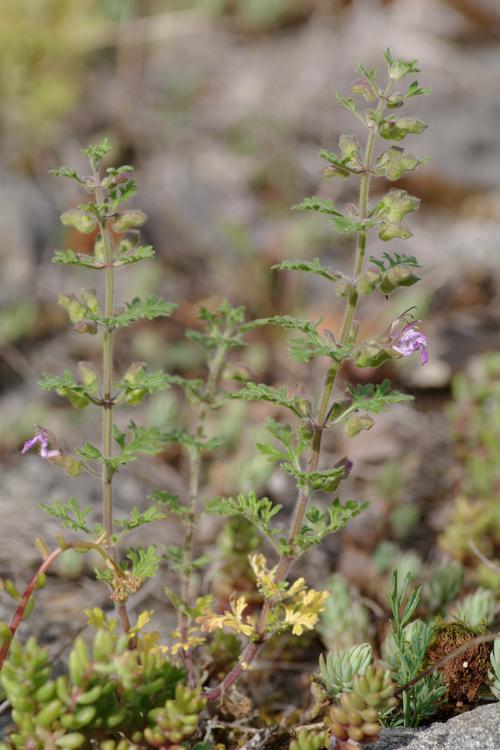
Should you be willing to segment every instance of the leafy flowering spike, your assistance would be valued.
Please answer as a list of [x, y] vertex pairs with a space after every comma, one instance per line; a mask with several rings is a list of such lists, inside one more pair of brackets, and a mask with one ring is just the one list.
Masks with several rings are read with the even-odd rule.
[[58, 447], [54, 448], [49, 448], [49, 442], [55, 442], [55, 438], [50, 432], [41, 427], [38, 427], [34, 436], [34, 437], [26, 441], [22, 449], [21, 453], [24, 454], [38, 444], [40, 447], [39, 453], [42, 458], [49, 459], [57, 457], [61, 455], [61, 452]]
[[414, 321], [416, 322], [406, 324], [400, 332], [392, 345], [393, 350], [405, 357], [409, 356], [418, 351], [420, 354], [422, 366], [428, 362], [428, 343], [426, 335], [422, 331], [420, 327], [421, 321]]

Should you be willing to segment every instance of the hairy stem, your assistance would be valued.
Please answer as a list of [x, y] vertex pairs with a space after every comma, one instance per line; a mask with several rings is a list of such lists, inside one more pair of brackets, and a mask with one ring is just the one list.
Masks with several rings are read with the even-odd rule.
[[[112, 394], [113, 372], [113, 329], [111, 325], [106, 325], [103, 332], [102, 353], [102, 452], [103, 456], [102, 481], [102, 503], [103, 524], [106, 535], [108, 552], [112, 558], [116, 560], [116, 551], [113, 544], [113, 470], [109, 463], [112, 456], [113, 404]], [[105, 272], [105, 284], [104, 315], [108, 318], [112, 318], [114, 303], [113, 251], [113, 244], [111, 235], [105, 219], [99, 226], [106, 265]], [[124, 603], [117, 603], [117, 610], [122, 627], [126, 634], [130, 631], [130, 623]], [[99, 184], [99, 173], [94, 169], [96, 186], [95, 191], [96, 202], [101, 205], [104, 201], [102, 190]]]
[[[238, 662], [219, 685], [205, 692], [206, 700], [217, 700], [233, 684], [237, 681], [242, 673], [254, 659], [266, 637], [267, 616], [273, 604], [271, 600], [266, 600], [262, 607], [256, 627], [257, 640], [248, 644]], [[307, 470], [313, 472], [318, 469], [321, 450], [321, 443], [332, 392], [340, 367], [335, 362], [328, 370], [321, 394], [314, 422], [310, 453], [307, 465]], [[288, 537], [288, 553], [281, 556], [276, 570], [275, 581], [279, 583], [286, 579], [290, 569], [297, 556], [293, 551], [293, 546], [302, 526], [311, 493], [310, 488], [302, 488], [298, 494]], [[377, 132], [376, 123], [370, 123], [364, 154], [364, 169], [360, 182], [358, 205], [359, 222], [364, 221], [367, 217], [370, 181], [374, 145]], [[358, 294], [354, 288], [348, 297], [339, 339], [341, 347], [349, 341], [358, 302]], [[367, 240], [367, 229], [357, 232], [357, 240], [353, 271], [353, 282], [359, 276], [363, 269]], [[392, 84], [389, 83], [376, 109], [376, 116], [381, 115]]]
[[[184, 662], [188, 672], [188, 683], [193, 688], [196, 684], [196, 677], [188, 643], [188, 633], [191, 619], [184, 608], [192, 605], [190, 592], [191, 574], [191, 567], [194, 553], [196, 522], [199, 512], [199, 489], [202, 464], [201, 449], [200, 445], [194, 445], [190, 451], [190, 471], [188, 512], [185, 522], [185, 534], [183, 550], [181, 580], [181, 600], [184, 609], [179, 613], [179, 631], [183, 649]], [[207, 412], [214, 397], [227, 349], [225, 344], [221, 343], [217, 348], [209, 365], [209, 371], [205, 391], [205, 399], [199, 408], [196, 422], [195, 437], [197, 442], [203, 440]], [[229, 336], [230, 332], [225, 335]]]

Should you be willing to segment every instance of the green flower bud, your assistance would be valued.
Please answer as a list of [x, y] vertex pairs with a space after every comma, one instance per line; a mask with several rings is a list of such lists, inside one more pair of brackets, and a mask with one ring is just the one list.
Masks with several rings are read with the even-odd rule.
[[88, 391], [94, 395], [98, 390], [99, 382], [99, 378], [96, 367], [92, 362], [81, 361], [78, 365], [78, 369], [81, 381]]
[[124, 233], [130, 229], [139, 227], [146, 223], [147, 219], [147, 215], [141, 210], [129, 210], [119, 215], [114, 221], [112, 225], [113, 230], [119, 233]]
[[392, 357], [379, 340], [375, 339], [369, 339], [358, 348], [355, 358], [355, 362], [356, 366], [361, 368], [366, 367], [377, 367]]
[[407, 193], [406, 191], [393, 188], [384, 195], [376, 208], [377, 214], [380, 215], [389, 222], [397, 224], [401, 222], [404, 217], [409, 213], [417, 210], [421, 203], [420, 199]]
[[366, 80], [362, 79], [358, 79], [352, 84], [351, 88], [352, 92], [361, 96], [367, 101], [370, 102], [375, 101], [376, 97], [371, 86]]
[[374, 424], [374, 419], [368, 415], [354, 415], [346, 420], [344, 423], [344, 432], [349, 437], [354, 437], [364, 430], [369, 430]]
[[398, 224], [387, 222], [381, 226], [378, 236], [380, 240], [387, 241], [397, 238], [400, 239], [407, 239], [413, 235], [405, 223]]
[[390, 96], [386, 104], [388, 109], [394, 109], [399, 108], [404, 105], [404, 96], [401, 94], [394, 94]]
[[381, 271], [374, 269], [366, 269], [358, 278], [356, 282], [356, 289], [359, 294], [364, 295], [369, 295], [375, 290], [381, 279]]
[[409, 134], [417, 134], [422, 132], [428, 127], [427, 124], [419, 120], [411, 118], [402, 117], [400, 118], [393, 118], [384, 120], [381, 124], [379, 128], [380, 135], [385, 139], [399, 141], [403, 139]]
[[126, 398], [127, 404], [134, 406], [142, 402], [148, 392], [145, 388], [139, 388], [128, 391]]
[[59, 217], [63, 225], [73, 227], [83, 234], [88, 234], [94, 231], [97, 225], [96, 218], [89, 212], [78, 209], [71, 209], [65, 212]]
[[376, 174], [383, 175], [388, 179], [392, 181], [398, 180], [405, 172], [414, 170], [421, 162], [411, 154], [405, 154], [404, 149], [393, 145], [391, 148], [381, 154], [377, 160]]
[[86, 320], [78, 320], [73, 327], [73, 329], [76, 333], [83, 334], [87, 333], [93, 335], [97, 334], [98, 328], [96, 321]]
[[388, 269], [384, 274], [379, 289], [385, 294], [389, 294], [396, 290], [399, 286], [409, 287], [416, 283], [420, 278], [414, 273], [415, 269], [412, 265], [402, 264]]
[[361, 152], [359, 143], [355, 136], [351, 135], [341, 135], [339, 141], [339, 145], [341, 153], [342, 159], [348, 159], [350, 163], [352, 161], [359, 162]]
[[67, 312], [72, 323], [77, 323], [84, 319], [87, 314], [87, 309], [74, 294], [60, 294], [58, 297], [58, 302]]
[[80, 293], [80, 297], [83, 302], [92, 313], [98, 315], [100, 311], [99, 300], [95, 289], [82, 289]]
[[355, 288], [351, 280], [347, 277], [343, 276], [335, 282], [335, 289], [336, 293], [339, 298], [347, 298], [351, 296], [354, 291], [355, 294]]
[[129, 367], [125, 373], [123, 377], [123, 381], [129, 385], [134, 385], [140, 382], [142, 376], [146, 368], [146, 364], [143, 362], [133, 362]]

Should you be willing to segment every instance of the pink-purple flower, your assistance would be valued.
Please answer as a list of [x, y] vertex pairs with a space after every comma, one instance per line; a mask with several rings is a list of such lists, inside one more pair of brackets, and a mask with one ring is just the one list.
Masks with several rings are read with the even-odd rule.
[[404, 356], [409, 356], [418, 351], [420, 354], [422, 366], [428, 361], [428, 343], [426, 335], [422, 331], [420, 327], [420, 321], [414, 321], [406, 324], [400, 331], [392, 344], [392, 349], [400, 354]]
[[38, 427], [33, 438], [26, 441], [21, 452], [23, 455], [37, 444], [40, 445], [39, 453], [42, 458], [47, 459], [54, 458], [61, 455], [61, 451], [57, 448], [49, 449], [49, 441], [55, 442], [55, 438], [46, 430], [44, 428]]

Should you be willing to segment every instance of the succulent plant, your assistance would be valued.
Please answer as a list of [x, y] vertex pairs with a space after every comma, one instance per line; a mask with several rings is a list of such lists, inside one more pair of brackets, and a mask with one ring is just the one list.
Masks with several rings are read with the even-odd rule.
[[[1, 750], [23, 750], [27, 747], [37, 750], [89, 748], [92, 739], [99, 735], [103, 750], [117, 750], [156, 747], [143, 741], [143, 732], [147, 727], [147, 718], [153, 709], [164, 711], [172, 702], [176, 689], [183, 696], [181, 681], [185, 671], [172, 665], [165, 655], [157, 651], [146, 649], [143, 643], [138, 649], [128, 650], [128, 636], [119, 636], [104, 628], [98, 628], [90, 650], [81, 638], [76, 640], [68, 660], [68, 673], [52, 678], [48, 654], [32, 637], [24, 647], [17, 640], [12, 643], [10, 658], [4, 665], [0, 678], [1, 683], [12, 706], [12, 718], [17, 728], [9, 736], [9, 741], [0, 746]], [[120, 744], [122, 733], [132, 738], [127, 745]]]
[[172, 750], [185, 750], [181, 743], [195, 733], [199, 722], [199, 715], [205, 705], [205, 701], [201, 696], [200, 688], [190, 688], [178, 683], [174, 699], [166, 701], [163, 707], [154, 709], [148, 713], [148, 719], [154, 725], [147, 727], [144, 731], [144, 737], [150, 746], [158, 748], [168, 747]]
[[370, 644], [363, 643], [344, 650], [334, 649], [327, 654], [325, 659], [321, 654], [319, 662], [321, 681], [329, 697], [335, 697], [342, 692], [350, 692], [353, 688], [353, 681], [356, 676], [364, 676], [372, 658], [372, 649]]
[[341, 741], [372, 742], [376, 740], [380, 730], [379, 715], [396, 704], [396, 700], [393, 696], [395, 688], [388, 671], [378, 666], [372, 665], [367, 668], [365, 675], [354, 679], [352, 692], [343, 692], [338, 697], [338, 705], [332, 706], [329, 711], [325, 720], [327, 726], [334, 737]]
[[289, 750], [320, 750], [326, 747], [328, 736], [325, 731], [318, 731], [304, 728], [297, 732], [296, 738], [292, 740], [289, 746]]

